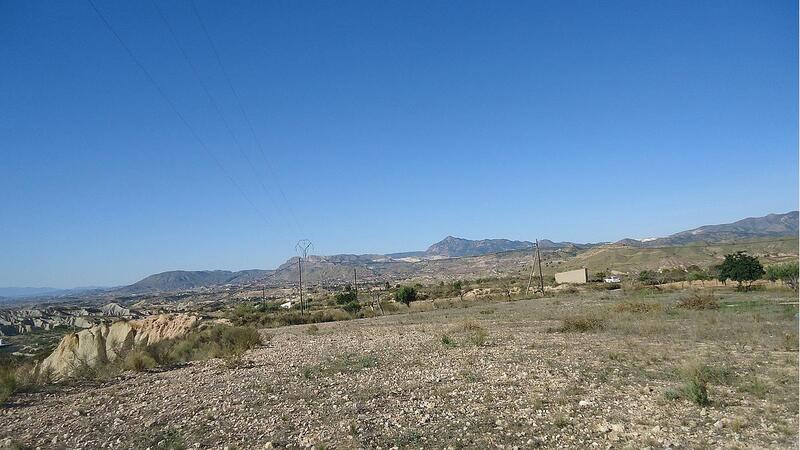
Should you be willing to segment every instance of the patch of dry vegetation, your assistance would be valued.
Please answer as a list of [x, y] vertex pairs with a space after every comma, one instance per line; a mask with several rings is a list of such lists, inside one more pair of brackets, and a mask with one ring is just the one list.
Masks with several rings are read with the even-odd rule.
[[715, 310], [720, 308], [719, 302], [712, 294], [700, 293], [695, 292], [691, 295], [680, 299], [676, 305], [677, 308], [692, 310]]
[[627, 313], [638, 314], [649, 313], [662, 310], [663, 308], [661, 304], [645, 302], [641, 301], [629, 300], [617, 303], [613, 307], [613, 311], [619, 313]]
[[604, 318], [597, 316], [575, 316], [573, 317], [569, 317], [562, 319], [562, 323], [560, 327], [557, 328], [553, 331], [562, 332], [577, 332], [581, 333], [601, 331], [605, 329], [607, 324]]

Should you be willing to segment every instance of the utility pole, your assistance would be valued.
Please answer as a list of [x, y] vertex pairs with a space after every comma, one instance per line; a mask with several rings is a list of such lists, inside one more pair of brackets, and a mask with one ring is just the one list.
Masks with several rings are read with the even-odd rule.
[[541, 265], [541, 257], [539, 243], [538, 245], [538, 238], [535, 243], [535, 252], [534, 252], [532, 264], [529, 276], [529, 280], [526, 289], [526, 296], [530, 289], [532, 282], [533, 275], [538, 265], [538, 269], [539, 283], [538, 289], [544, 296], [544, 286], [543, 275]]
[[300, 301], [301, 315], [303, 315], [305, 310], [303, 298], [302, 277], [302, 258], [298, 256], [298, 262], [299, 284], [299, 291]]
[[302, 260], [307, 257], [308, 252], [310, 248], [313, 248], [311, 241], [307, 239], [301, 239], [296, 244], [295, 248], [298, 253], [298, 264], [299, 282], [300, 300], [301, 314], [305, 314], [306, 306], [303, 299], [302, 276]]
[[536, 253], [534, 252], [533, 256], [533, 260], [531, 266], [528, 283], [526, 288], [525, 295], [527, 295], [530, 289], [532, 283], [532, 279], [535, 267], [536, 267]]
[[355, 267], [353, 268], [354, 278], [354, 282], [353, 286], [355, 294], [355, 298], [357, 302], [358, 300], [358, 291], [357, 276], [357, 272]]
[[544, 283], [541, 265], [541, 261], [540, 248], [538, 242], [538, 238], [536, 241], [536, 251], [538, 263], [539, 276], [540, 280], [540, 290], [542, 294], [543, 296], [545, 292], [544, 289]]

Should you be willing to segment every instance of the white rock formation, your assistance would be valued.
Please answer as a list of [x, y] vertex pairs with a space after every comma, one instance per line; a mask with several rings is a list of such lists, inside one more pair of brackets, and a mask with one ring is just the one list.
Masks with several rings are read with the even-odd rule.
[[101, 324], [82, 331], [64, 336], [57, 347], [38, 367], [39, 373], [45, 373], [56, 379], [68, 377], [83, 365], [93, 367], [113, 361], [125, 352], [136, 346], [146, 346], [165, 340], [183, 336], [196, 327], [198, 320], [197, 316], [187, 314], [153, 316], [138, 320], [118, 321], [111, 324]]

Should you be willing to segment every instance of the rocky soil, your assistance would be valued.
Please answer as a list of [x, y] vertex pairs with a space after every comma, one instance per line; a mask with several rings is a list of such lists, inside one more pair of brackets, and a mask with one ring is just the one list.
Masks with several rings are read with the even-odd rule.
[[[237, 361], [210, 360], [159, 372], [131, 373], [104, 383], [85, 382], [14, 396], [0, 412], [0, 434], [5, 444], [45, 448], [336, 448], [746, 448], [797, 448], [797, 350], [786, 351], [755, 338], [750, 346], [738, 345], [697, 332], [660, 335], [651, 333], [602, 331], [583, 333], [556, 332], [558, 314], [576, 310], [585, 299], [546, 299], [493, 304], [464, 308], [263, 331], [269, 342]], [[697, 357], [724, 363], [742, 377], [755, 369], [761, 388], [734, 383], [709, 385], [710, 405], [702, 407], [682, 398], [670, 399], [665, 393], [679, 384], [674, 368]]]

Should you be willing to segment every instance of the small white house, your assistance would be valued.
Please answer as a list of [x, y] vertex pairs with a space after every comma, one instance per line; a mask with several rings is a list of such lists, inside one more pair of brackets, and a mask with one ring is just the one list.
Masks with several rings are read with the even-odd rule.
[[616, 275], [611, 275], [605, 278], [604, 277], [604, 282], [607, 283], [617, 283], [621, 282], [621, 279]]

